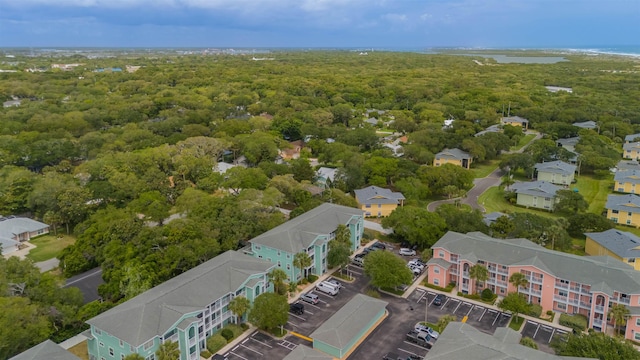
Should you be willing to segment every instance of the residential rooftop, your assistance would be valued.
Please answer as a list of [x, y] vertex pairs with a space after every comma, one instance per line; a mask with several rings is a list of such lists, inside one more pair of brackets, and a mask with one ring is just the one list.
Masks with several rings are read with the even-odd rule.
[[562, 161], [557, 160], [557, 161], [546, 162], [535, 164], [535, 169], [539, 172], [553, 173], [560, 174], [569, 175], [574, 174], [577, 168], [576, 165], [569, 164]]
[[613, 210], [629, 212], [640, 212], [640, 196], [632, 194], [628, 194], [624, 195], [608, 195], [606, 204], [604, 208]]
[[636, 184], [640, 183], [640, 169], [623, 169], [625, 170], [620, 170], [615, 173], [614, 179], [616, 182], [625, 183], [631, 183]]
[[370, 186], [362, 189], [354, 190], [355, 195], [359, 202], [364, 203], [387, 204], [399, 204], [402, 200], [406, 200], [403, 194], [399, 192], [393, 192], [388, 189], [375, 186]]
[[543, 181], [533, 181], [531, 182], [517, 182], [510, 186], [511, 190], [519, 194], [524, 194], [528, 195], [537, 196], [551, 197], [555, 196], [557, 191], [561, 190], [562, 188], [551, 183]]
[[11, 360], [79, 360], [81, 359], [63, 348], [59, 345], [50, 340], [47, 340], [9, 359]]
[[465, 159], [471, 159], [471, 155], [459, 149], [455, 148], [451, 149], [446, 149], [436, 154], [435, 157], [436, 159], [445, 158], [460, 160]]
[[640, 238], [634, 234], [615, 229], [610, 229], [603, 232], [585, 233], [585, 235], [592, 239], [603, 247], [614, 253], [622, 258], [640, 258]]

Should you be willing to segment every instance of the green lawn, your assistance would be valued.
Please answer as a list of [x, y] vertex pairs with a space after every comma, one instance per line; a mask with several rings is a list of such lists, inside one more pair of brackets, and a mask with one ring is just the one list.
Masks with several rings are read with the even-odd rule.
[[512, 329], [519, 332], [525, 319], [523, 317], [517, 316], [519, 317], [513, 317], [508, 326]]
[[531, 141], [536, 135], [534, 134], [530, 134], [523, 136], [519, 141], [517, 145], [511, 147], [510, 150], [513, 151], [519, 150], [521, 148]]
[[497, 168], [499, 163], [499, 160], [488, 160], [490, 161], [485, 161], [481, 163], [476, 163], [471, 169], [474, 173], [475, 178], [483, 178], [487, 176]]
[[612, 175], [602, 179], [596, 178], [592, 176], [582, 175], [577, 178], [577, 184], [572, 184], [571, 188], [577, 188], [583, 197], [589, 204], [588, 212], [597, 214], [601, 214], [607, 201], [607, 197], [611, 192], [611, 188], [613, 184]]
[[50, 234], [48, 235], [44, 235], [28, 241], [37, 247], [32, 249], [26, 257], [36, 262], [45, 261], [56, 257], [61, 253], [63, 249], [75, 242], [75, 238], [68, 235], [57, 235], [61, 238], [58, 238], [54, 235]]
[[530, 209], [513, 205], [507, 202], [504, 198], [504, 191], [498, 187], [491, 187], [479, 197], [478, 202], [481, 205], [486, 208], [486, 213], [497, 212], [509, 213], [520, 212], [525, 212], [553, 218], [557, 218], [557, 215], [554, 214], [547, 211]]

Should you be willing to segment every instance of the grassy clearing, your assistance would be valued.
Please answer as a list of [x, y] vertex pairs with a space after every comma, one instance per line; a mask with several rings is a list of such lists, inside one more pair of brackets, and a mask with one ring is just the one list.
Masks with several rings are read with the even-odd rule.
[[512, 319], [509, 324], [509, 327], [514, 330], [519, 332], [525, 319], [522, 317], [518, 316], [513, 318]]
[[511, 151], [515, 151], [520, 149], [530, 142], [536, 135], [534, 134], [530, 134], [523, 136], [519, 141], [517, 145], [511, 147], [510, 149]]
[[87, 344], [87, 340], [82, 342], [68, 349], [68, 351], [83, 360], [89, 360]]
[[56, 257], [61, 254], [62, 250], [76, 241], [75, 237], [67, 235], [60, 235], [56, 236], [51, 234], [47, 234], [28, 241], [37, 247], [32, 249], [26, 257], [36, 262], [45, 261]]
[[611, 187], [613, 184], [612, 175], [604, 179], [600, 179], [590, 176], [583, 175], [578, 178], [576, 183], [571, 186], [573, 188], [577, 188], [579, 192], [589, 204], [588, 212], [597, 214], [601, 214], [607, 201], [607, 197], [611, 192]]
[[504, 191], [498, 187], [491, 187], [480, 196], [478, 202], [486, 209], [486, 213], [497, 212], [501, 212], [509, 214], [516, 212], [525, 212], [552, 218], [557, 218], [558, 216], [552, 213], [542, 210], [537, 210], [530, 208], [528, 209], [510, 204], [504, 197]]
[[480, 163], [478, 163], [471, 169], [474, 173], [475, 178], [483, 178], [487, 176], [492, 172], [498, 167], [499, 161], [497, 160], [489, 160], [491, 161], [487, 161]]

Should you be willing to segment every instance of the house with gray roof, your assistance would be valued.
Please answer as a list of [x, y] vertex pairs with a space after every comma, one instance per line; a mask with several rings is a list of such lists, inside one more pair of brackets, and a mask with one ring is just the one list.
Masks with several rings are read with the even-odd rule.
[[557, 146], [561, 147], [571, 152], [575, 152], [575, 147], [579, 142], [581, 137], [578, 136], [574, 137], [557, 139], [556, 142]]
[[388, 189], [375, 186], [370, 186], [365, 188], [354, 190], [355, 198], [367, 218], [372, 216], [383, 217], [390, 215], [398, 206], [402, 207], [405, 199], [404, 195], [400, 192], [393, 192]]
[[637, 133], [635, 134], [626, 135], [625, 137], [625, 143], [631, 143], [640, 141], [640, 133]]
[[34, 237], [35, 237], [49, 233], [49, 225], [43, 223], [32, 219], [21, 217], [10, 216], [6, 217], [0, 217], [0, 243], [2, 246], [2, 254], [8, 254], [18, 249], [21, 242], [27, 241]]
[[236, 321], [236, 316], [226, 307], [232, 299], [238, 296], [244, 296], [252, 302], [261, 293], [273, 291], [273, 287], [268, 280], [267, 274], [275, 267], [273, 263], [234, 251], [227, 251], [200, 265], [161, 284], [87, 321], [90, 326], [89, 338], [87, 343], [90, 359], [119, 359], [133, 353], [137, 353], [147, 359], [151, 358], [162, 342], [170, 340], [179, 344], [180, 360], [200, 359], [200, 352], [206, 348], [206, 339], [228, 323]]
[[468, 153], [456, 148], [452, 149], [446, 149], [436, 154], [434, 158], [433, 166], [441, 166], [447, 164], [451, 164], [462, 167], [466, 169], [469, 169], [472, 162], [472, 156]]
[[640, 192], [640, 169], [628, 169], [624, 170], [616, 171], [614, 177], [615, 184], [614, 185], [614, 191], [624, 193], [635, 193]]
[[[351, 251], [359, 249], [364, 229], [364, 219], [362, 210], [334, 204], [325, 203], [286, 222], [250, 240], [250, 249], [245, 252], [252, 256], [263, 259], [273, 263], [286, 272], [290, 280], [296, 281], [310, 274], [321, 275], [327, 271], [327, 264], [328, 242], [335, 238], [338, 225], [345, 225], [350, 231]], [[301, 271], [293, 265], [293, 261], [297, 253], [307, 253], [312, 260], [311, 265]]]
[[510, 216], [506, 214], [501, 212], [494, 212], [487, 214], [483, 215], [483, 222], [488, 226], [489, 226], [499, 219], [498, 218], [505, 216], [509, 217]]
[[59, 345], [50, 340], [47, 340], [9, 359], [11, 360], [81, 360], [81, 359], [63, 348]]
[[640, 238], [634, 234], [616, 229], [610, 229], [602, 232], [585, 233], [586, 237], [585, 251], [588, 255], [599, 256], [611, 256], [631, 266], [636, 270], [640, 271]]
[[501, 119], [501, 123], [502, 125], [506, 125], [517, 126], [522, 127], [523, 131], [527, 130], [528, 128], [529, 122], [527, 119], [517, 116], [512, 116], [508, 117], [502, 117]]
[[639, 160], [640, 158], [640, 142], [627, 142], [623, 144], [623, 155], [622, 155], [624, 159], [628, 159]]
[[628, 225], [636, 227], [640, 227], [640, 196], [632, 194], [628, 194], [626, 195], [608, 195], [605, 207], [607, 210], [607, 218], [616, 223]]
[[[587, 317], [589, 328], [604, 332], [612, 327], [612, 321], [606, 319], [610, 307], [617, 304], [627, 307], [631, 313], [624, 335], [628, 339], [640, 339], [640, 272], [635, 270], [627, 264], [609, 256], [582, 256], [551, 250], [526, 239], [496, 239], [479, 232], [472, 232], [465, 234], [449, 231], [432, 246], [433, 258], [429, 262], [427, 280], [432, 284], [440, 286], [453, 282], [457, 283], [458, 291], [465, 293], [476, 293], [487, 287], [500, 296], [517, 291], [525, 296], [530, 303], [539, 304], [545, 312], [549, 310], [571, 314], [579, 313]], [[485, 266], [488, 271], [488, 280], [480, 284], [469, 276], [469, 268], [478, 264]], [[508, 280], [515, 273], [521, 273], [529, 280], [527, 284], [516, 289]]]
[[572, 124], [574, 126], [583, 129], [588, 129], [592, 130], [597, 128], [598, 126], [596, 122], [594, 121], [585, 121], [583, 122], [576, 122]]
[[502, 132], [502, 128], [498, 124], [494, 124], [479, 132], [474, 135], [476, 137], [477, 137], [490, 133], [498, 133]]
[[543, 181], [535, 181], [531, 182], [517, 182], [510, 186], [511, 190], [517, 194], [517, 205], [524, 206], [528, 208], [530, 207], [552, 211], [557, 201], [556, 196], [557, 191], [562, 190], [562, 188], [549, 182]]
[[569, 185], [573, 182], [577, 166], [563, 162], [564, 161], [556, 161], [539, 163], [534, 166], [537, 173], [537, 180], [544, 181], [554, 184], [563, 185]]
[[585, 358], [558, 356], [527, 347], [519, 343], [522, 335], [518, 332], [506, 327], [498, 328], [493, 335], [484, 333], [465, 323], [459, 322], [450, 322], [440, 336], [437, 341], [425, 356], [424, 360], [449, 360], [454, 359], [477, 360], [497, 359], [520, 360], [590, 360]]
[[358, 342], [370, 331], [374, 329], [377, 325], [386, 315], [386, 310], [387, 302], [361, 294], [357, 294], [310, 335], [313, 340], [313, 348], [339, 359], [344, 358], [353, 350]]
[[316, 173], [316, 185], [323, 187], [331, 186], [331, 184], [335, 182], [338, 170], [337, 168], [319, 167]]
[[614, 169], [612, 169], [612, 172], [615, 172], [625, 170], [640, 170], [640, 163], [636, 160], [620, 160]]

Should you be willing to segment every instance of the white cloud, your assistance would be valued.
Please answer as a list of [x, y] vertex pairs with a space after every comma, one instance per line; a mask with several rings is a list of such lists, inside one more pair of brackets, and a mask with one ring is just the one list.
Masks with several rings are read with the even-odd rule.
[[408, 19], [407, 15], [403, 14], [400, 14], [391, 13], [387, 14], [381, 15], [383, 16], [381, 17], [391, 22], [400, 23], [406, 22]]

